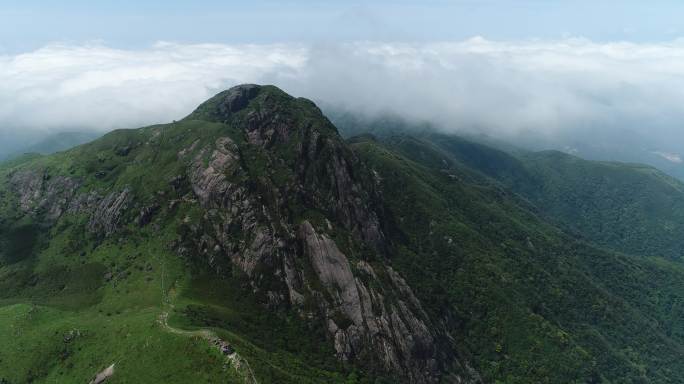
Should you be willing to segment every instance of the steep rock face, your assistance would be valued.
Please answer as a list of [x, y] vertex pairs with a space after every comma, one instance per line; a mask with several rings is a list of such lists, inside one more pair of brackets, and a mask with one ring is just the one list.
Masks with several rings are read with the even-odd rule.
[[122, 213], [126, 210], [130, 195], [130, 192], [127, 188], [119, 192], [112, 192], [100, 200], [95, 209], [91, 214], [91, 216], [88, 227], [91, 232], [99, 232], [109, 236], [116, 231], [120, 225], [122, 220]]
[[77, 181], [69, 177], [59, 176], [52, 177], [46, 172], [41, 172], [37, 170], [27, 170], [12, 173], [9, 179], [10, 189], [17, 194], [21, 210], [34, 215], [41, 214], [45, 214], [46, 218], [51, 221], [56, 219], [63, 214], [73, 196], [80, 185]]
[[[231, 185], [228, 182], [225, 174], [238, 157], [237, 152], [237, 147], [229, 137], [222, 137], [216, 140], [213, 150], [209, 148], [204, 148], [197, 153], [192, 160], [191, 166], [189, 171], [193, 192], [206, 207], [215, 204], [217, 207], [226, 206], [226, 202], [220, 201], [227, 193]], [[208, 164], [204, 165], [204, 159], [211, 150], [211, 154]], [[183, 157], [186, 153], [180, 153], [179, 157]]]
[[[262, 87], [254, 85], [242, 85], [221, 93], [201, 105], [188, 118], [223, 122], [237, 127], [245, 133], [248, 143], [259, 149], [269, 158], [268, 165], [280, 167], [279, 171], [286, 171], [290, 179], [284, 189], [289, 193], [297, 192], [298, 203], [328, 210], [341, 222], [373, 246], [381, 247], [384, 242], [375, 207], [369, 207], [370, 195], [360, 184], [363, 180], [370, 187], [368, 175], [356, 175], [354, 170], [359, 168], [359, 161], [341, 140], [335, 128], [311, 101], [293, 98], [274, 87]], [[222, 156], [229, 156], [232, 162], [239, 157], [238, 148], [234, 146], [224, 147], [229, 138], [221, 138], [214, 148], [203, 148], [198, 155], [200, 159], [209, 151], [218, 151], [212, 155], [212, 165], [205, 171], [211, 173], [217, 170], [228, 171], [229, 164], [223, 164]], [[246, 108], [256, 97], [260, 98], [252, 107]], [[252, 160], [242, 158], [243, 162]]]
[[[358, 276], [354, 275], [348, 259], [338, 248], [335, 242], [323, 234], [318, 234], [309, 222], [305, 222], [300, 225], [299, 235], [305, 246], [304, 253], [308, 257], [319, 280], [323, 285], [329, 298], [322, 306], [327, 322], [328, 330], [333, 337], [338, 357], [344, 360], [352, 360], [361, 356], [365, 358], [375, 359], [388, 370], [396, 372], [405, 372], [412, 382], [432, 382], [438, 379], [439, 368], [436, 358], [435, 343], [427, 325], [428, 320], [418, 301], [402, 279], [389, 267], [384, 267], [382, 272], [389, 278], [382, 282], [371, 265], [364, 261], [359, 261], [357, 265]], [[401, 299], [391, 302], [383, 297], [383, 293], [394, 294], [401, 293], [408, 303]], [[368, 350], [375, 352], [372, 356], [367, 356]], [[372, 286], [382, 286], [381, 292]], [[339, 321], [341, 313], [344, 323]]]
[[90, 232], [110, 235], [116, 231], [122, 223], [122, 216], [127, 208], [131, 197], [129, 189], [111, 192], [103, 196], [96, 192], [78, 192], [82, 182], [74, 178], [63, 176], [50, 176], [48, 172], [32, 169], [13, 172], [9, 178], [9, 189], [17, 195], [20, 209], [25, 213], [51, 223], [55, 221], [66, 213], [77, 213], [86, 214], [89, 218], [87, 227]]
[[[249, 85], [231, 89], [202, 104], [188, 119], [207, 119], [227, 124], [244, 133], [244, 143], [239, 143], [228, 137], [221, 137], [202, 147], [196, 142], [178, 153], [179, 159], [187, 164], [188, 176], [192, 191], [206, 212], [205, 223], [195, 227], [193, 247], [220, 273], [226, 268], [226, 260], [249, 276], [254, 292], [262, 295], [270, 308], [291, 307], [305, 318], [318, 318], [327, 329], [339, 358], [345, 361], [354, 361], [394, 373], [413, 383], [431, 383], [440, 381], [466, 382], [470, 377], [444, 376], [446, 367], [455, 363], [455, 356], [437, 351], [435, 327], [404, 280], [386, 264], [388, 243], [381, 225], [382, 210], [372, 176], [341, 140], [335, 129], [311, 101], [291, 97], [274, 88]], [[209, 233], [198, 228], [213, 228]], [[258, 162], [259, 170], [251, 165]]]

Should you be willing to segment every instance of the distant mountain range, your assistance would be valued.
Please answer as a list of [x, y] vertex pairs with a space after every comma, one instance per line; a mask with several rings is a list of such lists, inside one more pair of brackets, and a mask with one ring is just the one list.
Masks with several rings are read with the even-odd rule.
[[421, 133], [427, 131], [451, 132], [464, 138], [508, 151], [524, 150], [533, 151], [556, 150], [589, 160], [629, 162], [647, 164], [683, 181], [684, 179], [684, 145], [676, 141], [664, 143], [640, 133], [628, 130], [617, 133], [604, 132], [599, 126], [592, 133], [578, 132], [570, 134], [543, 135], [537, 132], [526, 132], [508, 135], [504, 138], [490, 135], [477, 131], [471, 131], [458, 126], [440, 125], [429, 122], [415, 122], [395, 114], [373, 115], [358, 114], [332, 105], [326, 105], [324, 110], [334, 123], [341, 128], [342, 134], [347, 137], [362, 133], [371, 133], [383, 136], [389, 132], [410, 134]]
[[0, 160], [12, 159], [27, 153], [45, 154], [49, 154], [65, 150], [93, 140], [102, 135], [94, 132], [58, 132], [39, 139], [23, 139], [13, 145], [6, 145], [0, 149]]

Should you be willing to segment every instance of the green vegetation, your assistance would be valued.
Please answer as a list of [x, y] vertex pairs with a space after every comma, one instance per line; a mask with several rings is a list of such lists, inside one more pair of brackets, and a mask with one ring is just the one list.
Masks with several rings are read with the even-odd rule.
[[[271, 313], [252, 296], [243, 276], [215, 276], [198, 260], [179, 257], [170, 247], [188, 225], [186, 219], [196, 224], [201, 217], [195, 201], [186, 197], [190, 191], [186, 182], [174, 186], [170, 181], [186, 172], [186, 165], [178, 160], [183, 149], [213, 145], [217, 138], [228, 136], [240, 145], [246, 141], [244, 132], [234, 129], [232, 123], [210, 122], [189, 118], [182, 121], [132, 130], [116, 130], [91, 143], [50, 156], [26, 155], [0, 165], [0, 362], [0, 383], [60, 383], [87, 382], [106, 367], [115, 364], [115, 373], [107, 383], [207, 383], [244, 382], [244, 377], [225, 365], [223, 356], [206, 339], [169, 332], [163, 325], [162, 318], [170, 310], [170, 324], [178, 328], [211, 330], [230, 343], [249, 364], [260, 383], [370, 383], [375, 381], [353, 367], [339, 363], [321, 324], [305, 322], [289, 313]], [[54, 223], [45, 210], [38, 209], [27, 214], [19, 208], [18, 196], [10, 186], [11, 176], [25, 171], [33, 172], [44, 181], [67, 177], [80, 180], [73, 193], [106, 195], [128, 189], [133, 194], [131, 208], [124, 212], [123, 227], [110, 236], [88, 230], [89, 218], [78, 212], [66, 212]], [[266, 156], [245, 146], [243, 157], [251, 160], [237, 182], [252, 182], [265, 176], [286, 177], [294, 161], [291, 149], [281, 147], [283, 163], [260, 163]], [[159, 205], [150, 225], [140, 227], [136, 219], [140, 208]], [[308, 108], [296, 111], [292, 102], [292, 114], [309, 114], [314, 124], [319, 117]], [[292, 208], [304, 216], [303, 208]]]
[[[253, 282], [229, 263], [209, 265], [206, 255], [184, 240], [207, 232], [205, 216], [217, 213], [200, 207], [186, 179], [188, 163], [178, 160], [187, 155], [208, 163], [211, 153], [190, 150], [213, 145], [219, 137], [230, 137], [240, 152], [240, 170], [223, 176], [260, 196], [263, 215], [279, 215], [297, 223], [306, 220], [323, 229], [330, 215], [306, 201], [328, 198], [336, 186], [327, 165], [334, 155], [324, 151], [310, 154], [319, 160], [301, 168], [300, 147], [307, 142], [307, 128], [316, 127], [321, 142], [338, 134], [309, 102], [292, 98], [272, 87], [264, 87], [249, 111], [236, 112], [228, 120], [213, 114], [221, 95], [211, 99], [183, 121], [132, 130], [117, 130], [94, 142], [51, 156], [27, 155], [0, 165], [0, 383], [60, 383], [87, 382], [97, 373], [115, 363], [110, 383], [203, 383], [244, 382], [242, 372], [226, 366], [226, 359], [201, 335], [211, 333], [230, 343], [261, 383], [396, 383], [335, 359], [333, 344], [320, 321], [308, 320], [287, 308], [266, 308], [265, 291], [254, 294]], [[651, 168], [628, 164], [589, 162], [556, 152], [534, 153], [503, 151], [456, 137], [426, 132], [396, 135], [385, 134], [391, 120], [367, 129], [382, 135], [353, 137], [343, 149], [361, 160], [348, 164], [357, 175], [373, 175], [381, 197], [382, 227], [389, 241], [388, 262], [405, 277], [431, 318], [455, 340], [456, 355], [480, 373], [486, 383], [679, 383], [684, 375], [684, 266], [679, 262], [684, 242], [678, 235], [684, 227], [684, 187]], [[37, 196], [37, 201], [20, 201], [14, 176], [26, 173], [32, 178], [25, 188], [53, 181], [75, 195], [104, 197], [128, 190], [132, 195], [115, 232], [92, 230], [92, 218], [79, 209], [65, 209], [56, 216], [41, 199], [59, 201], [61, 194]], [[289, 127], [289, 141], [265, 148], [247, 144], [251, 138], [243, 129], [268, 101], [278, 104], [277, 118]], [[328, 234], [353, 262], [361, 260], [380, 266], [383, 257], [353, 240], [351, 232], [331, 225]], [[332, 180], [328, 183], [306, 185], [307, 198], [292, 199], [281, 212], [274, 186], [287, 187], [297, 173], [305, 180]], [[265, 267], [254, 271], [264, 288], [284, 289]], [[242, 243], [255, 235], [226, 227], [223, 235]], [[340, 327], [352, 324], [341, 312], [334, 318]], [[313, 277], [311, 266], [302, 261], [302, 273]], [[363, 132], [363, 124], [356, 122], [355, 131]], [[65, 177], [80, 181], [69, 185]]]
[[[450, 312], [450, 332], [462, 343], [486, 381], [512, 383], [583, 383], [587, 382], [658, 383], [678, 382], [684, 368], [678, 358], [684, 351], [684, 330], [678, 320], [683, 315], [684, 277], [682, 267], [662, 259], [627, 256], [599, 250], [573, 238], [541, 220], [526, 203], [491, 180], [451, 159], [430, 143], [405, 137], [389, 139], [383, 145], [374, 140], [352, 139], [354, 148], [380, 176], [384, 198], [398, 227], [394, 264], [407, 278], [431, 312], [438, 316]], [[447, 162], [433, 161], [440, 153]], [[410, 154], [414, 161], [398, 153]]]
[[214, 353], [205, 342], [172, 335], [162, 329], [157, 320], [161, 310], [162, 279], [171, 282], [184, 279], [181, 262], [163, 249], [164, 238], [156, 238], [147, 233], [107, 240], [94, 247], [84, 244], [82, 254], [64, 252], [62, 248], [74, 231], [81, 231], [78, 226], [54, 227], [47, 246], [28, 257], [1, 268], [0, 321], [0, 377], [10, 383], [51, 382], [88, 382], [95, 374], [111, 364], [116, 363], [116, 378], [111, 382], [165, 382], [169, 383], [216, 382], [217, 378], [233, 374], [223, 370], [218, 353]]
[[175, 326], [187, 329], [213, 329], [223, 338], [229, 341], [249, 362], [256, 375], [262, 381], [272, 383], [300, 383], [335, 382], [344, 383], [348, 375], [363, 376], [358, 372], [343, 373], [347, 370], [334, 357], [334, 351], [331, 344], [327, 342], [324, 330], [320, 324], [306, 323], [295, 317], [280, 316], [267, 311], [250, 296], [245, 296], [240, 278], [228, 279], [218, 279], [212, 275], [197, 273], [181, 297], [171, 323]]
[[[494, 179], [531, 202], [544, 218], [557, 224], [597, 245], [635, 255], [657, 256], [678, 260], [684, 255], [684, 238], [680, 235], [684, 230], [684, 184], [649, 166], [625, 163], [588, 161], [558, 151], [548, 151], [535, 153], [522, 151], [506, 152], [450, 135], [425, 134], [421, 139], [445, 158], [456, 164], [460, 164]], [[405, 155], [413, 158], [418, 154], [409, 152]]]

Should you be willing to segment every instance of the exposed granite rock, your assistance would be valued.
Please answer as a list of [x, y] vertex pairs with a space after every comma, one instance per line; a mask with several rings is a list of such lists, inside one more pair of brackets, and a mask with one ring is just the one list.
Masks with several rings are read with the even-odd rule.
[[[369, 284], [364, 284], [363, 279], [354, 276], [348, 260], [332, 240], [325, 235], [317, 233], [309, 222], [305, 222], [300, 225], [299, 235], [305, 245], [304, 252], [311, 261], [318, 278], [333, 301], [320, 303], [325, 313], [329, 331], [333, 336], [337, 354], [343, 360], [351, 360], [365, 355], [369, 358], [367, 350], [371, 347], [373, 352], [371, 359], [377, 359], [390, 372], [405, 372], [412, 382], [419, 383], [436, 382], [439, 378], [439, 367], [437, 361], [434, 340], [426, 324], [429, 320], [415, 297], [403, 280], [388, 266], [385, 272], [394, 277], [390, 286], [380, 281], [370, 264], [362, 262], [362, 268], [368, 273], [366, 277], [368, 281], [376, 280], [374, 286], [382, 286], [384, 290], [398, 294], [402, 293], [407, 296], [398, 296], [412, 302], [408, 304], [401, 299], [391, 302]], [[339, 318], [337, 311], [341, 311], [345, 318], [349, 320], [349, 324], [338, 324]]]
[[[218, 203], [221, 207], [230, 185], [226, 178], [226, 173], [228, 169], [238, 158], [236, 146], [229, 137], [222, 137], [216, 140], [214, 148], [204, 148], [194, 156], [189, 173], [192, 188], [195, 194], [202, 203], [207, 206]], [[208, 152], [212, 152], [209, 162], [205, 165], [204, 158]]]
[[319, 280], [327, 289], [334, 301], [332, 305], [341, 309], [348, 319], [358, 326], [362, 325], [363, 319], [360, 299], [353, 273], [346, 257], [338, 248], [335, 242], [323, 234], [317, 234], [310, 222], [306, 221], [300, 225], [298, 235], [304, 246], [304, 252], [308, 257]]
[[[382, 368], [412, 383], [461, 382], [477, 382], [475, 374], [465, 377], [442, 374], [457, 359], [448, 353], [438, 351], [436, 340], [440, 335], [408, 285], [384, 260], [388, 246], [381, 224], [382, 209], [373, 176], [344, 144], [334, 128], [313, 104], [307, 101], [260, 92], [251, 86], [228, 90], [199, 109], [202, 114], [242, 129], [251, 152], [257, 151], [267, 163], [277, 165], [280, 173], [276, 175], [268, 169], [260, 169], [261, 173], [247, 178], [250, 158], [242, 158], [242, 148], [229, 138], [221, 137], [211, 145], [199, 146], [196, 142], [178, 153], [179, 159], [185, 162], [191, 189], [206, 213], [201, 224], [191, 226], [192, 232], [178, 248], [179, 253], [187, 254], [190, 248], [203, 257], [219, 273], [235, 266], [249, 276], [252, 289], [271, 308], [292, 308], [307, 319], [316, 318], [325, 324], [339, 359]], [[325, 232], [338, 230], [349, 234], [354, 242], [376, 253], [378, 261], [376, 266], [360, 260], [353, 265], [344, 250]], [[324, 213], [326, 218], [320, 226], [293, 216], [292, 208], [297, 206]], [[284, 170], [280, 153], [286, 153], [295, 160]], [[292, 115], [291, 108], [306, 108], [306, 117]], [[316, 303], [317, 311], [304, 305], [306, 301]], [[258, 104], [257, 108], [250, 106], [251, 99]], [[307, 268], [313, 271], [313, 275], [306, 273]]]
[[13, 173], [9, 178], [10, 188], [18, 195], [20, 207], [25, 213], [36, 215], [42, 215], [49, 221], [54, 221], [62, 215], [79, 187], [80, 183], [74, 179], [62, 176], [57, 176], [51, 177], [47, 172], [36, 170], [21, 170]]
[[260, 93], [261, 87], [257, 85], [249, 84], [237, 86], [220, 93], [199, 106], [188, 118], [193, 119], [215, 120], [213, 121], [223, 122], [229, 119], [231, 115], [245, 108], [249, 103], [253, 99]]
[[38, 217], [47, 223], [52, 223], [66, 213], [83, 213], [90, 216], [88, 227], [90, 231], [110, 235], [120, 226], [122, 215], [129, 201], [130, 193], [128, 189], [118, 192], [112, 192], [103, 198], [97, 192], [83, 193], [78, 193], [81, 182], [74, 178], [63, 176], [50, 176], [45, 172], [34, 170], [20, 170], [11, 174], [9, 178], [10, 190], [17, 194], [20, 208], [27, 214]]
[[358, 158], [337, 138], [323, 137], [315, 131], [311, 132], [306, 131], [300, 149], [299, 171], [300, 183], [304, 186], [306, 195], [313, 197], [312, 205], [325, 207], [333, 212], [337, 220], [380, 253], [384, 253], [385, 241], [380, 226], [378, 214], [380, 207], [373, 204], [380, 199], [373, 188], [373, 184], [369, 182], [370, 174], [356, 175], [354, 169], [361, 169]]
[[77, 194], [74, 198], [70, 200], [68, 206], [67, 213], [79, 214], [78, 213], [89, 214], [93, 213], [98, 206], [103, 196], [94, 191], [92, 191], [88, 193], [83, 193]]
[[218, 106], [220, 113], [225, 114], [236, 112], [246, 107], [251, 99], [252, 99], [259, 93], [260, 87], [254, 84], [244, 84], [232, 88], [226, 92], [222, 102]]
[[106, 235], [111, 235], [118, 227], [121, 222], [123, 213], [129, 203], [130, 191], [129, 189], [125, 189], [119, 192], [112, 192], [100, 201], [94, 212], [92, 212], [90, 220], [88, 224], [88, 229], [93, 232], [103, 233]]
[[[335, 128], [312, 102], [304, 99], [295, 99], [279, 91], [272, 92], [261, 91], [263, 87], [252, 85], [241, 85], [222, 93], [198, 108], [219, 122], [230, 121], [243, 130], [249, 143], [270, 153], [286, 148], [297, 156], [291, 188], [287, 194], [297, 194], [304, 204], [331, 210], [337, 220], [343, 221], [344, 227], [353, 231], [366, 242], [380, 251], [385, 244], [377, 212], [379, 208], [369, 206], [378, 198], [373, 196], [372, 175], [361, 168], [359, 159], [342, 141]], [[292, 113], [297, 109], [305, 109], [307, 117], [303, 118]], [[249, 102], [258, 98], [258, 107], [248, 108]], [[216, 167], [212, 165], [206, 172], [215, 174]], [[236, 156], [236, 148], [232, 147], [230, 152]], [[237, 112], [242, 112], [239, 118], [235, 117]], [[199, 188], [206, 189], [206, 183]]]

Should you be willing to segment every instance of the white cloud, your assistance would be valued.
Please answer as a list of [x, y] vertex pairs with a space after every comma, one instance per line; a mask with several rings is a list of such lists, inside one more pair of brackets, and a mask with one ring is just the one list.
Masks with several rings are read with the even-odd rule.
[[159, 43], [145, 50], [119, 50], [99, 44], [75, 45], [52, 45], [20, 55], [0, 56], [0, 134], [7, 135], [17, 130], [43, 130], [86, 127], [102, 130], [118, 127], [132, 127], [181, 118], [202, 101], [222, 89], [243, 82], [273, 83], [294, 94], [368, 113], [395, 111], [413, 118], [431, 120], [453, 129], [480, 129], [492, 134], [515, 134], [526, 131], [546, 136], [582, 134], [586, 136], [616, 134], [625, 130], [660, 137], [665, 141], [682, 138], [679, 127], [684, 115], [684, 40], [656, 44], [616, 43], [596, 43], [581, 39], [550, 41], [490, 41], [479, 37], [464, 41], [414, 44], [368, 42], [320, 45], [240, 45]]
[[679, 154], [664, 152], [658, 151], [654, 151], [653, 153], [673, 163], [681, 164], [683, 161]]
[[41, 130], [72, 128], [89, 128], [103, 130], [118, 127], [134, 127], [178, 118], [191, 111], [198, 103], [224, 88], [237, 82], [258, 81], [265, 73], [277, 69], [284, 74], [304, 64], [305, 52], [301, 47], [272, 45], [264, 46], [230, 46], [210, 44], [194, 45], [181, 45], [169, 43], [159, 43], [149, 49], [138, 51], [117, 50], [101, 45], [51, 45], [30, 53], [13, 56], [0, 56], [0, 132], [8, 133], [17, 128]]

